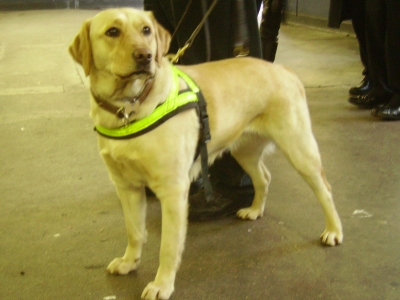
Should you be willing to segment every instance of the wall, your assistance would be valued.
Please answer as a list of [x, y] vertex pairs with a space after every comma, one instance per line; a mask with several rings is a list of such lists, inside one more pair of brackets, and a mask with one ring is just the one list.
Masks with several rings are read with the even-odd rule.
[[141, 7], [143, 0], [0, 0], [0, 10], [21, 10], [44, 9], [58, 9], [69, 8], [94, 9], [121, 6]]
[[290, 23], [298, 23], [311, 26], [320, 27], [327, 27], [327, 22], [329, 11], [330, 0], [286, 0], [285, 20]]
[[330, 1], [328, 0], [286, 0], [286, 11], [294, 15], [301, 15], [306, 16], [323, 19], [327, 19], [329, 11], [329, 7]]

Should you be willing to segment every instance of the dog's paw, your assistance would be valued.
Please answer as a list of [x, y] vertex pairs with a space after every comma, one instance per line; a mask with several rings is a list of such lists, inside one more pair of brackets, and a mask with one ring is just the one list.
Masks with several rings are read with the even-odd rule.
[[107, 270], [107, 272], [111, 274], [120, 275], [125, 275], [132, 271], [136, 270], [139, 264], [140, 260], [138, 258], [137, 260], [133, 262], [127, 262], [126, 260], [125, 262], [123, 258], [116, 258], [108, 265]]
[[174, 289], [173, 285], [169, 286], [165, 285], [158, 285], [153, 282], [150, 282], [146, 287], [143, 292], [141, 298], [141, 299], [150, 300], [168, 300], [173, 292], [175, 290]]
[[237, 212], [237, 216], [242, 219], [247, 220], [255, 220], [258, 218], [263, 216], [263, 211], [259, 209], [255, 209], [251, 207], [246, 208], [241, 209]]
[[334, 231], [334, 230], [329, 231], [331, 230], [326, 229], [322, 234], [320, 238], [322, 243], [326, 245], [333, 246], [339, 245], [342, 244], [343, 240], [343, 234], [341, 230]]

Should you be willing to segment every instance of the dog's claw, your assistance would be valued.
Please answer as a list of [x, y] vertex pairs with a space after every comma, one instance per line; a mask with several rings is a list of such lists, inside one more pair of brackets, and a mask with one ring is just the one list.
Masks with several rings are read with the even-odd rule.
[[111, 274], [118, 275], [125, 275], [132, 271], [136, 270], [139, 264], [140, 260], [138, 258], [136, 261], [132, 262], [128, 262], [123, 260], [123, 258], [116, 258], [108, 265], [107, 269], [107, 272]]
[[175, 290], [174, 289], [173, 285], [168, 287], [168, 286], [163, 287], [158, 285], [153, 282], [150, 282], [146, 287], [143, 292], [141, 296], [141, 300], [168, 300], [173, 292]]
[[257, 209], [253, 209], [252, 207], [247, 207], [249, 208], [245, 208], [241, 209], [237, 212], [237, 216], [242, 219], [245, 220], [255, 220], [258, 218], [263, 216], [263, 212], [261, 210]]
[[337, 232], [325, 230], [321, 236], [320, 238], [322, 243], [329, 246], [334, 246], [342, 244], [343, 240], [343, 235], [340, 230]]

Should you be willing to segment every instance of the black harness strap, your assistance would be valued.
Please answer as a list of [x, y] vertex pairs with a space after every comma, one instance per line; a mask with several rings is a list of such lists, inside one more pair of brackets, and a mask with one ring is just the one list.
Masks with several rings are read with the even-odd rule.
[[201, 167], [202, 177], [205, 195], [206, 201], [210, 202], [214, 200], [213, 191], [210, 180], [208, 174], [208, 158], [207, 143], [210, 141], [211, 137], [208, 114], [206, 108], [207, 104], [203, 95], [200, 90], [197, 94], [198, 94], [198, 112], [200, 123], [201, 128], [200, 129], [200, 137], [195, 158], [196, 159], [200, 153], [201, 163]]

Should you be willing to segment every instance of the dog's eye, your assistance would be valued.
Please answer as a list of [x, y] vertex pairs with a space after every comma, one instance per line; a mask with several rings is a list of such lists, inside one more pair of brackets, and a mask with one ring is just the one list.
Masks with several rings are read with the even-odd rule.
[[120, 30], [114, 27], [112, 28], [110, 28], [106, 33], [107, 36], [112, 37], [118, 37], [120, 34]]
[[151, 30], [150, 27], [146, 26], [145, 26], [142, 31], [144, 35], [150, 35], [151, 34]]

